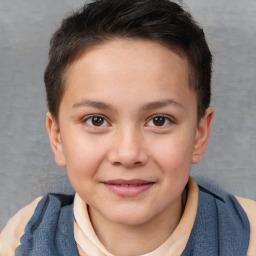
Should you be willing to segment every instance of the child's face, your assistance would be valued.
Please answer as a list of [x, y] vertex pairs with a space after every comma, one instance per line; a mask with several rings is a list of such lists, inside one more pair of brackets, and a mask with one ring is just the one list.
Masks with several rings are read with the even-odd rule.
[[196, 95], [188, 86], [188, 61], [165, 47], [153, 42], [138, 40], [119, 39], [108, 42], [88, 50], [75, 62], [69, 67], [65, 92], [59, 110], [59, 122], [58, 127], [53, 123], [50, 113], [47, 118], [47, 124], [56, 161], [61, 166], [67, 165], [68, 174], [73, 187], [85, 202], [89, 205], [91, 214], [101, 220], [131, 225], [137, 225], [166, 216], [181, 216], [181, 197], [189, 176], [191, 163], [197, 163], [205, 150], [212, 114], [210, 109], [198, 125]]

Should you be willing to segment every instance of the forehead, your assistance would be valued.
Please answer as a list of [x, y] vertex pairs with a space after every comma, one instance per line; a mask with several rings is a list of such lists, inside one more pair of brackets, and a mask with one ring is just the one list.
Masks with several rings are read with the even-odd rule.
[[189, 71], [187, 59], [183, 56], [158, 43], [150, 41], [135, 39], [116, 39], [87, 49], [79, 58], [70, 65], [67, 73], [67, 77], [65, 85], [66, 89], [64, 94], [69, 93], [80, 95], [91, 95], [100, 96], [109, 100], [122, 95], [126, 95], [139, 94], [145, 98], [154, 100], [154, 97], [164, 97], [169, 89], [171, 94], [175, 92], [176, 96], [181, 98], [185, 94], [195, 94], [188, 85], [189, 81]]

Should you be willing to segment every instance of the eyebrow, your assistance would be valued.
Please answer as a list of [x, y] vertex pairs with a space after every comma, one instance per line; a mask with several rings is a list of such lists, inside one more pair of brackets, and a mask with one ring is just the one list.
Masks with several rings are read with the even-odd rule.
[[[184, 107], [182, 104], [174, 100], [170, 99], [165, 99], [167, 100], [156, 101], [150, 102], [144, 105], [141, 109], [144, 111], [154, 110], [155, 109], [168, 106], [171, 105], [173, 105], [183, 109]], [[84, 99], [72, 105], [72, 108], [77, 108], [86, 106], [95, 108], [100, 109], [105, 109], [113, 110], [114, 108], [109, 104], [102, 102], [98, 101], [94, 101], [86, 99]]]
[[84, 99], [80, 101], [74, 104], [73, 104], [72, 108], [77, 108], [85, 106], [91, 107], [99, 109], [112, 109], [113, 107], [109, 104], [97, 101], [87, 100], [89, 99]]
[[148, 103], [142, 107], [142, 110], [146, 111], [164, 107], [171, 105], [173, 105], [183, 109], [185, 107], [182, 104], [174, 100], [170, 99], [165, 99], [167, 100], [157, 101], [156, 101]]

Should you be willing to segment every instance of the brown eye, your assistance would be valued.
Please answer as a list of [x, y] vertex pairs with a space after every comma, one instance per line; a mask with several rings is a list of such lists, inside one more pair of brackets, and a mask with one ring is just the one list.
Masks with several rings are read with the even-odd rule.
[[92, 116], [92, 121], [91, 121], [94, 126], [101, 126], [104, 122], [104, 118], [98, 116], [94, 116], [93, 118]]
[[91, 116], [85, 119], [84, 122], [85, 123], [90, 126], [93, 127], [104, 127], [108, 125], [108, 123], [104, 117], [95, 115], [93, 116]]
[[153, 117], [147, 122], [147, 126], [156, 127], [164, 127], [170, 124], [171, 123], [171, 119], [163, 115], [157, 115]]
[[157, 126], [163, 126], [165, 124], [166, 120], [166, 118], [162, 116], [156, 116], [158, 117], [154, 117], [153, 120], [152, 119], [154, 125]]

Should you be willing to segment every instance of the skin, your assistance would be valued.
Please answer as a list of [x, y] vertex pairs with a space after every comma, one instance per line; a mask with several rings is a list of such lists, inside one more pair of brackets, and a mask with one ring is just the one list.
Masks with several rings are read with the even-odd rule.
[[[157, 248], [169, 237], [177, 225], [182, 215], [183, 210], [184, 188], [188, 181], [191, 164], [199, 163], [200, 159], [206, 148], [213, 114], [213, 108], [207, 109], [205, 116], [197, 123], [197, 104], [195, 92], [189, 87], [188, 66], [186, 58], [157, 43], [143, 40], [118, 39], [101, 44], [85, 51], [83, 55], [70, 66], [67, 74], [66, 89], [60, 105], [58, 125], [51, 113], [47, 114], [46, 124], [57, 165], [66, 166], [71, 183], [78, 194], [89, 206], [89, 212], [94, 229], [100, 240], [108, 251], [116, 255], [135, 255], [144, 254]], [[135, 179], [150, 182], [149, 188], [142, 192], [131, 196], [118, 194], [109, 189], [106, 185], [109, 181], [118, 179], [127, 182]], [[92, 114], [99, 121], [99, 125], [92, 120]], [[155, 122], [161, 118], [159, 123]]]

